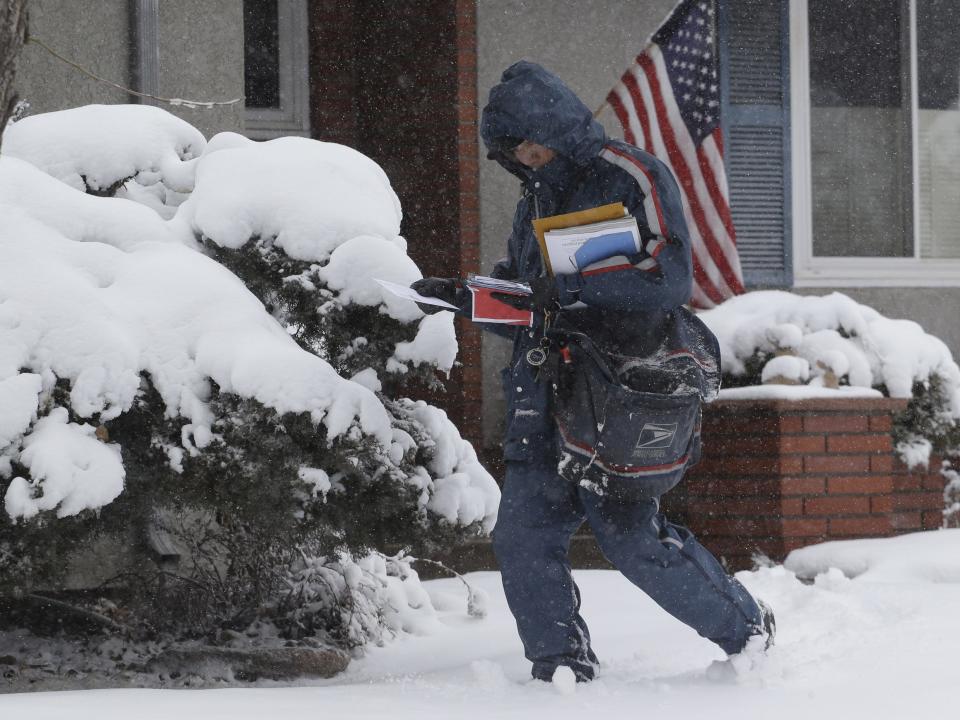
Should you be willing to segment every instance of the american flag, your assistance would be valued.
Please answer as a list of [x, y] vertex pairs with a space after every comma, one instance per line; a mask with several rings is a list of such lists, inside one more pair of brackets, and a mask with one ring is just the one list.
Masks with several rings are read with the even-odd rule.
[[702, 308], [711, 307], [744, 290], [731, 213], [723, 157], [723, 142], [720, 124], [720, 102], [716, 22], [716, 0], [682, 0], [606, 98], [623, 127], [626, 141], [646, 150], [667, 164], [679, 182], [685, 216], [692, 242], [694, 273], [693, 305]]

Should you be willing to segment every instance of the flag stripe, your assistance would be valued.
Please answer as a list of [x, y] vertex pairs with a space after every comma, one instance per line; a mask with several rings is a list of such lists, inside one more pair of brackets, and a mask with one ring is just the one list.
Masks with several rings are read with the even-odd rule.
[[[711, 196], [720, 215], [727, 233], [725, 240], [726, 256], [738, 280], [742, 280], [742, 271], [735, 241], [735, 233], [730, 206], [728, 202], [729, 194], [723, 163], [722, 150], [718, 150], [717, 143], [723, 133], [719, 127], [708, 136], [697, 150], [698, 156]], [[739, 293], [745, 292], [741, 281]]]
[[[731, 270], [739, 265], [733, 241], [727, 241], [733, 234], [732, 222], [729, 222], [729, 211], [726, 199], [715, 197], [711, 187], [716, 189], [716, 184], [710, 182], [713, 174], [699, 152], [682, 118], [680, 109], [672, 93], [660, 93], [677, 145], [688, 166], [698, 198], [711, 231]], [[660, 87], [670, 87], [670, 82], [663, 56], [658, 47], [654, 46], [649, 51]], [[735, 283], [739, 287], [739, 273], [732, 273]], [[727, 221], [723, 220], [726, 209]], [[742, 292], [741, 285], [738, 292]]]
[[[693, 253], [694, 287], [693, 300], [698, 307], [710, 307], [726, 298], [716, 288], [696, 255], [696, 245], [692, 247]], [[639, 171], [640, 163], [632, 157], [618, 152], [608, 145], [601, 153], [601, 157], [617, 165], [631, 174], [644, 192], [649, 179]], [[696, 233], [696, 228], [691, 232]], [[648, 216], [648, 225], [650, 221]]]
[[[708, 244], [712, 254], [723, 272], [728, 285], [735, 294], [743, 293], [739, 261], [733, 239], [734, 233], [726, 199], [716, 197], [711, 189], [717, 186], [709, 181], [713, 176], [695, 144], [682, 118], [680, 110], [672, 93], [660, 94], [667, 113], [677, 146], [685, 160], [712, 239]], [[648, 52], [661, 87], [670, 87], [669, 78], [662, 54], [657, 46], [652, 46]], [[723, 258], [718, 258], [715, 250], [722, 252]]]
[[632, 128], [626, 109], [617, 92], [615, 90], [608, 93], [607, 102], [610, 105], [618, 119], [624, 131], [624, 138], [629, 144], [637, 145], [635, 134]]
[[644, 133], [645, 142], [641, 147], [652, 154], [656, 154], [654, 150], [655, 143], [646, 104], [642, 100], [642, 95], [638, 83], [638, 77], [632, 72], [628, 71], [623, 78], [623, 84], [632, 102], [631, 104], [642, 128]]
[[684, 154], [681, 138], [687, 133], [686, 126], [681, 122], [678, 128], [671, 122], [663, 93], [654, 58], [659, 54], [659, 49], [653, 45], [647, 53], [638, 58], [640, 66], [646, 75], [652, 92], [655, 110], [666, 145], [670, 163], [688, 198], [694, 219], [704, 240], [704, 244], [713, 262], [719, 270], [728, 288], [735, 294], [739, 282], [733, 274], [715, 229], [711, 223], [698, 192], [694, 171]]
[[691, 303], [695, 308], [709, 309], [714, 307], [718, 304], [708, 297], [697, 281], [697, 266], [695, 265], [694, 281], [691, 299]]
[[[726, 285], [720, 272], [709, 255], [699, 227], [694, 221], [693, 214], [686, 194], [681, 185], [680, 193], [691, 241], [693, 257], [695, 282], [711, 300], [711, 306], [734, 294]], [[623, 79], [625, 85], [629, 90], [648, 138], [647, 151], [670, 165], [668, 152], [656, 114], [647, 114], [647, 107], [654, 108], [653, 92], [645, 74], [636, 63], [625, 75]]]
[[724, 164], [724, 147], [719, 118], [720, 100], [716, 46], [716, 0], [682, 0], [651, 41], [610, 92], [607, 99], [623, 128], [628, 142], [644, 149], [666, 163], [677, 179], [691, 243], [694, 279], [692, 303], [700, 307], [709, 307], [744, 291]]
[[[721, 236], [723, 240], [734, 234], [729, 209], [722, 195], [703, 145], [695, 150], [699, 170], [710, 200], [720, 222], [725, 236]], [[729, 263], [733, 266], [729, 254], [725, 254]]]
[[632, 103], [624, 101], [621, 97], [621, 92], [626, 92], [621, 83], [608, 94], [607, 101], [613, 109], [624, 130], [624, 137], [627, 142], [638, 147], [644, 147], [643, 132], [640, 126]]
[[705, 139], [698, 150], [703, 153], [709, 165], [712, 178], [719, 191], [723, 206], [729, 215], [729, 206], [728, 202], [729, 194], [723, 160], [722, 137], [722, 130], [718, 127]]
[[[720, 302], [733, 293], [726, 286], [719, 270], [710, 258], [699, 226], [695, 221], [686, 192], [680, 185], [681, 199], [691, 237], [695, 272], [699, 274], [698, 283], [703, 283], [704, 292], [716, 302]], [[651, 140], [647, 150], [671, 166], [670, 159], [656, 112], [647, 114], [647, 107], [654, 108], [654, 96], [646, 75], [637, 64], [628, 73], [627, 86], [636, 94], [634, 98], [641, 118]]]

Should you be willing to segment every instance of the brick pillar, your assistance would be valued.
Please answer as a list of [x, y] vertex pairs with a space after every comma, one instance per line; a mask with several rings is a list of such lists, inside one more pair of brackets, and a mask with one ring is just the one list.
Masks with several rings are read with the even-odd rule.
[[706, 407], [704, 417], [704, 458], [688, 476], [678, 493], [665, 497], [665, 508], [680, 515], [705, 545], [735, 568], [750, 567], [752, 553], [761, 552], [778, 561], [793, 549], [825, 540], [883, 536], [939, 526], [943, 500], [939, 463], [931, 463], [932, 472], [910, 473], [895, 460], [891, 436], [893, 415], [906, 407], [906, 401], [885, 399], [789, 401], [759, 400], [721, 401]]
[[[354, 146], [382, 166], [401, 202], [404, 214], [401, 230], [408, 241], [408, 253], [426, 275], [450, 277], [477, 271], [479, 263], [479, 222], [475, 0], [423, 0], [417, 3], [384, 3], [371, 0], [316, 0], [310, 3], [311, 73], [311, 115], [314, 137]], [[481, 383], [479, 333], [468, 323], [458, 323], [459, 362], [441, 395], [411, 388], [411, 393], [443, 408], [467, 439], [481, 446]]]
[[[457, 65], [457, 148], [458, 152], [460, 276], [464, 277], [479, 271], [480, 262], [478, 128], [476, 0], [455, 0], [455, 18]], [[461, 433], [479, 450], [482, 445], [482, 386], [481, 331], [470, 321], [461, 318], [458, 322], [459, 359], [463, 366], [462, 381], [463, 413], [460, 424]]]
[[891, 523], [897, 533], [934, 529], [942, 526], [943, 520], [945, 478], [941, 475], [942, 457], [932, 456], [928, 467], [910, 469], [897, 459], [893, 462], [893, 489]]
[[310, 110], [311, 134], [316, 139], [358, 147], [358, 109], [357, 104], [358, 84], [357, 51], [354, 30], [356, 19], [355, 0], [318, 0], [309, 3], [310, 71]]

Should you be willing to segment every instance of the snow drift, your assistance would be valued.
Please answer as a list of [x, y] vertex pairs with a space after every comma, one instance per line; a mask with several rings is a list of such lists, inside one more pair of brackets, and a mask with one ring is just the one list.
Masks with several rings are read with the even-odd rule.
[[[719, 338], [724, 371], [735, 376], [746, 374], [746, 362], [759, 356], [785, 352], [796, 357], [795, 363], [804, 365], [793, 372], [797, 379], [822, 387], [824, 373], [829, 370], [855, 387], [885, 387], [891, 397], [910, 398], [915, 384], [939, 378], [948, 387], [951, 413], [960, 419], [960, 370], [947, 347], [941, 340], [924, 332], [921, 326], [909, 320], [890, 319], [840, 293], [823, 296], [803, 296], [781, 291], [755, 291], [726, 301], [722, 305], [698, 315]], [[784, 363], [781, 357], [773, 357], [765, 365]], [[772, 368], [764, 373], [782, 374], [782, 370]]]

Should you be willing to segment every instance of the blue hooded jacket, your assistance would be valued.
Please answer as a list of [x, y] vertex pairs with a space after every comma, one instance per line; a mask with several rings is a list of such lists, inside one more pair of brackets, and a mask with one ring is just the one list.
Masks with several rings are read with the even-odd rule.
[[[497, 263], [492, 273], [495, 277], [524, 280], [545, 274], [532, 219], [581, 210], [620, 201], [638, 221], [644, 250], [628, 258], [630, 265], [609, 271], [556, 276], [561, 306], [582, 302], [587, 307], [562, 311], [556, 326], [585, 333], [611, 358], [696, 356], [708, 380], [701, 393], [708, 397], [716, 392], [719, 358], [715, 337], [682, 305], [690, 300], [692, 285], [691, 246], [677, 185], [669, 169], [652, 155], [621, 141], [608, 139], [602, 126], [594, 120], [591, 112], [561, 80], [534, 62], [522, 61], [510, 66], [491, 90], [481, 121], [481, 134], [489, 155], [521, 180], [524, 193], [516, 209], [506, 258]], [[558, 447], [551, 410], [551, 386], [526, 360], [526, 352], [540, 343], [543, 332], [539, 317], [532, 329], [488, 324], [485, 329], [514, 338], [511, 365], [501, 373], [509, 407], [503, 453], [507, 460], [556, 460]], [[515, 144], [520, 138], [532, 141], [556, 151], [555, 159], [536, 171], [520, 164], [501, 148]]]

